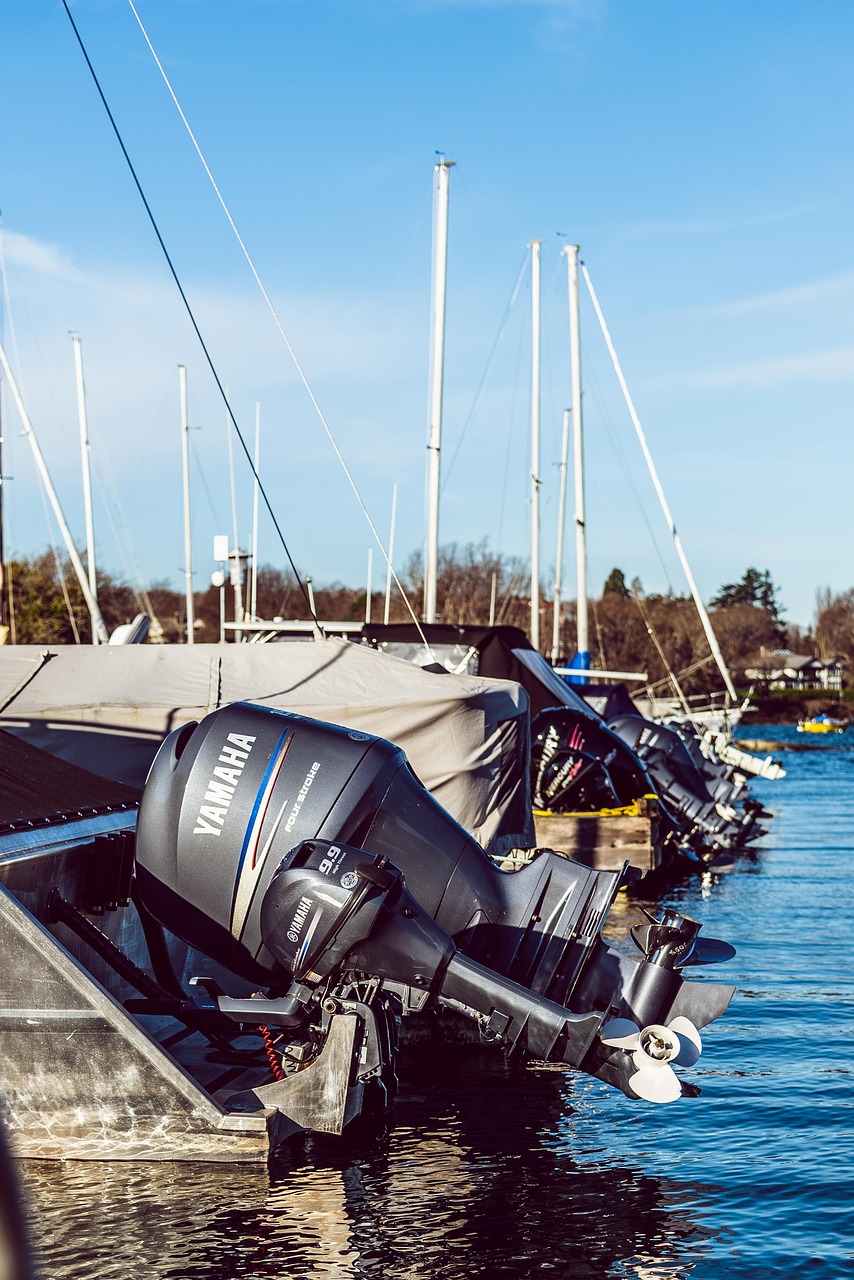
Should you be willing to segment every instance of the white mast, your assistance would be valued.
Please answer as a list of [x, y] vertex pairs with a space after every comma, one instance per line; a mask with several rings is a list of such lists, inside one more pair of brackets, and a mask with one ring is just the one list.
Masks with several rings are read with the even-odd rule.
[[628, 409], [646, 461], [649, 472], [667, 522], [713, 656], [723, 679], [728, 695], [733, 701], [737, 701], [737, 694], [689, 564], [671, 512], [663, 491], [643, 430], [630, 394], [600, 306], [586, 267], [582, 263], [582, 270]]
[[366, 598], [365, 615], [365, 623], [369, 625], [371, 621], [372, 583], [373, 548], [369, 546], [367, 552]]
[[574, 506], [577, 595], [577, 660], [580, 669], [589, 669], [587, 577], [583, 442], [583, 412], [581, 378], [580, 316], [578, 274], [579, 248], [576, 244], [563, 248], [567, 256], [570, 336], [571, 388], [573, 416]]
[[4, 346], [0, 342], [0, 360], [24, 428], [24, 433], [29, 439], [34, 458], [65, 544], [66, 549], [77, 577], [83, 596], [94, 622], [99, 643], [106, 644], [109, 638], [97, 601], [91, 591], [85, 571], [74, 543], [55, 490], [52, 483], [22, 398], [8, 361]]
[[428, 445], [427, 525], [425, 556], [424, 604], [424, 619], [428, 624], [436, 621], [438, 562], [439, 491], [443, 395], [449, 192], [449, 178], [454, 162], [442, 159], [435, 165], [436, 185], [434, 195], [434, 227], [432, 304], [431, 375], [430, 414]]
[[[559, 660], [562, 571], [566, 494], [566, 480], [571, 412], [567, 408], [563, 413], [561, 456], [559, 467], [559, 492], [556, 555], [551, 659], [554, 666]], [[493, 603], [495, 587], [495, 575], [493, 575]]]
[[390, 613], [392, 569], [394, 554], [394, 548], [396, 517], [397, 491], [396, 482], [393, 486], [390, 524], [389, 545], [387, 561], [387, 567], [384, 612], [384, 624], [388, 626]]
[[243, 597], [243, 586], [242, 575], [244, 554], [240, 549], [238, 527], [232, 430], [230, 417], [226, 414], [226, 424], [233, 530], [233, 548], [229, 556], [231, 584], [234, 592], [235, 624], [235, 643], [242, 643], [243, 633], [240, 628], [245, 616]]
[[186, 366], [178, 365], [182, 446], [183, 513], [184, 531], [184, 547], [187, 644], [194, 644], [195, 631], [192, 556], [189, 468], [189, 437]]
[[260, 402], [256, 402], [255, 444], [254, 453], [254, 483], [253, 502], [251, 580], [250, 607], [250, 617], [253, 621], [257, 619], [257, 592], [259, 493], [260, 430], [260, 423], [261, 409]]
[[539, 517], [540, 463], [540, 356], [541, 268], [540, 264], [541, 240], [533, 240], [530, 245], [532, 253], [532, 370], [531, 393], [531, 604], [530, 639], [533, 649], [540, 650], [540, 627], [539, 541], [540, 523]]
[[[79, 335], [72, 333], [74, 353], [80, 438], [87, 553], [87, 575], [91, 593], [97, 605], [97, 590], [90, 462], [90, 446], [88, 431], [82, 358], [82, 344]], [[91, 643], [96, 646], [99, 642], [97, 619], [90, 609]]]

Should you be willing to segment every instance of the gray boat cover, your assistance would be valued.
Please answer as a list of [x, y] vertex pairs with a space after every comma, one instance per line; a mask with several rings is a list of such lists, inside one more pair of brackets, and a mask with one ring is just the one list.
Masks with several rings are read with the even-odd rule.
[[527, 694], [513, 681], [434, 673], [352, 642], [331, 639], [306, 643], [170, 646], [0, 646], [0, 727], [57, 756], [114, 780], [141, 787], [160, 742], [168, 732], [221, 706], [243, 700], [279, 708], [383, 737], [403, 748], [421, 781], [460, 824], [493, 855], [535, 844], [529, 792], [530, 737]]

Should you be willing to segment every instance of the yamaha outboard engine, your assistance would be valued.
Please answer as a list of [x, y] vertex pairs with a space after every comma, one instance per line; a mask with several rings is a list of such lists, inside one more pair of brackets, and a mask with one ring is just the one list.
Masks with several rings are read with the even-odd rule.
[[483, 1038], [530, 1058], [568, 1063], [613, 1084], [628, 1096], [663, 1101], [698, 1090], [679, 1081], [670, 1064], [689, 1065], [699, 1056], [699, 1029], [724, 1012], [734, 988], [684, 980], [682, 967], [725, 959], [734, 952], [727, 944], [698, 938], [699, 924], [671, 911], [634, 937], [640, 954], [625, 954], [603, 943], [599, 933], [623, 878], [619, 872], [595, 871], [546, 850], [517, 872], [502, 872], [419, 783], [401, 750], [380, 738], [258, 706], [237, 703], [171, 733], [160, 749], [146, 782], [137, 827], [137, 890], [141, 903], [171, 931], [248, 984], [246, 997], [224, 995], [208, 980], [219, 1013], [245, 1031], [263, 1027], [269, 1050], [272, 1035], [282, 1077], [324, 1057], [337, 1018], [348, 1018], [358, 1033], [356, 1048], [341, 1060], [350, 1086], [393, 1074], [395, 1029], [399, 1017], [441, 1005], [476, 1020]]
[[743, 841], [741, 827], [735, 810], [716, 799], [682, 738], [669, 726], [651, 722], [638, 715], [621, 715], [609, 721], [609, 727], [638, 754], [656, 784], [657, 793], [673, 810], [678, 811], [689, 825], [688, 839], [700, 856], [709, 862], [719, 850], [738, 847]]
[[533, 807], [556, 811], [584, 811], [626, 806], [641, 798], [655, 793], [655, 785], [637, 754], [594, 713], [582, 704], [581, 710], [573, 705], [550, 708], [541, 712], [533, 719], [531, 727], [532, 749], [531, 772]]

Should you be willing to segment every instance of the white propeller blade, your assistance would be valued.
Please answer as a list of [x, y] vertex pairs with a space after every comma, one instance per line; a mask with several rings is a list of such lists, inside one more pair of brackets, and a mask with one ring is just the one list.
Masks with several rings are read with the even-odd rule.
[[628, 1084], [641, 1099], [656, 1103], [665, 1103], [676, 1100], [682, 1093], [680, 1082], [671, 1065], [692, 1066], [699, 1058], [702, 1051], [702, 1043], [698, 1030], [691, 1021], [683, 1016], [677, 1016], [667, 1026], [653, 1025], [641, 1029], [631, 1019], [614, 1017], [604, 1024], [600, 1033], [601, 1042], [610, 1047], [619, 1048], [631, 1053], [636, 1070], [629, 1078]]
[[628, 1078], [628, 1083], [635, 1093], [644, 1100], [656, 1103], [665, 1103], [674, 1101], [681, 1096], [682, 1091], [677, 1075], [667, 1063], [647, 1061], [644, 1066]]
[[675, 1065], [688, 1067], [694, 1065], [702, 1054], [702, 1041], [698, 1030], [690, 1020], [683, 1016], [677, 1016], [668, 1025], [669, 1029], [677, 1035], [680, 1045], [679, 1053], [673, 1060]]
[[607, 1046], [633, 1050], [639, 1047], [640, 1029], [636, 1023], [627, 1018], [613, 1018], [604, 1024], [600, 1032], [600, 1040]]
[[652, 1102], [663, 1103], [672, 1101], [681, 1096], [681, 1086], [675, 1073], [669, 1065], [677, 1056], [681, 1050], [680, 1040], [676, 1032], [662, 1025], [653, 1024], [643, 1029], [638, 1038], [638, 1046], [631, 1055], [637, 1070], [629, 1079], [630, 1086], [640, 1097]]

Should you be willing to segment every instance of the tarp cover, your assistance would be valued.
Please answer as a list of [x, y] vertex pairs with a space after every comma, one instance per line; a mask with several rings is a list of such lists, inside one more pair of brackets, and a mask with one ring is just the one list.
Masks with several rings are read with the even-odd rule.
[[[413, 624], [365, 624], [361, 633], [364, 638], [384, 651], [423, 665], [434, 655], [442, 661], [444, 657], [457, 668], [487, 677], [519, 682], [528, 694], [531, 719], [544, 710], [559, 706], [570, 706], [583, 715], [587, 713], [585, 702], [572, 686], [556, 674], [543, 656], [532, 647], [524, 632], [512, 626], [481, 627], [464, 625], [430, 624], [416, 628]], [[433, 651], [429, 653], [423, 643], [425, 636]]]
[[417, 775], [436, 798], [490, 853], [534, 845], [528, 778], [530, 754], [528, 698], [515, 682], [432, 673], [364, 646], [330, 638], [321, 642], [242, 645], [55, 647], [23, 646], [0, 648], [0, 726], [59, 757], [110, 778], [141, 787], [160, 740], [171, 730], [231, 702], [243, 700], [288, 710], [383, 737], [403, 747]]

